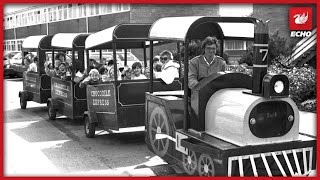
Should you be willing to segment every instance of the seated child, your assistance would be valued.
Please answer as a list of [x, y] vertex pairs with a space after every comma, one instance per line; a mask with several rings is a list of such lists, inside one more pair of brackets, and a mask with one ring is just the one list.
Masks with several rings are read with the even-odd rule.
[[59, 67], [61, 63], [61, 60], [57, 59], [54, 62], [54, 68], [52, 65], [51, 61], [47, 61], [44, 63], [45, 69], [46, 74], [51, 77], [55, 77], [58, 76], [59, 72], [60, 74], [59, 69]]
[[29, 64], [29, 66], [27, 70], [27, 72], [31, 72], [29, 71], [33, 72], [37, 72], [37, 64], [38, 62], [37, 57], [35, 57], [31, 60], [31, 64]]
[[129, 66], [125, 66], [121, 76], [122, 76], [122, 80], [128, 80], [132, 79], [132, 70]]
[[26, 54], [24, 58], [23, 56], [23, 69], [24, 71], [28, 70], [29, 67], [32, 62], [33, 56], [32, 54], [27, 54], [27, 56]]
[[106, 67], [102, 66], [99, 70], [99, 75], [100, 73], [102, 82], [104, 82], [108, 81], [108, 77], [109, 77], [108, 73], [108, 69]]
[[154, 74], [154, 78], [159, 78], [160, 76], [161, 71], [162, 63], [158, 61], [159, 62], [156, 62], [153, 66]]
[[59, 66], [59, 74], [58, 72], [57, 76], [64, 80], [71, 80], [71, 73], [70, 69], [67, 65], [66, 63], [61, 63]]
[[142, 74], [142, 66], [140, 62], [135, 62], [134, 64], [133, 62], [132, 68], [133, 74], [132, 79], [136, 80], [137, 79], [147, 79], [147, 78], [146, 76]]
[[84, 80], [79, 83], [79, 87], [82, 88], [89, 84], [91, 85], [94, 84], [98, 84], [103, 82], [101, 81], [99, 71], [96, 69], [91, 69], [89, 73], [89, 76], [84, 79]]
[[[108, 75], [108, 80], [106, 81], [114, 81], [115, 79], [114, 66], [113, 66], [109, 69], [108, 73], [109, 77]], [[117, 72], [118, 80], [121, 80], [121, 74], [119, 70]]]

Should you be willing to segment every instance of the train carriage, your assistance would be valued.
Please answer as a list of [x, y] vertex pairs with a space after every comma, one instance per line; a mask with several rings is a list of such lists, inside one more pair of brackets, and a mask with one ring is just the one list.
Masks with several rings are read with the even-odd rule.
[[152, 24], [149, 34], [150, 42], [157, 41], [173, 40], [184, 44], [184, 75], [188, 74], [188, 44], [193, 40], [202, 40], [208, 36], [216, 36], [220, 42], [220, 53], [223, 54], [223, 42], [228, 39], [240, 39], [253, 41], [254, 50], [253, 75], [251, 76], [245, 74], [228, 72], [213, 74], [203, 79], [192, 89], [188, 89], [188, 77], [184, 76], [184, 91], [168, 91], [156, 92], [152, 90], [146, 94], [146, 142], [149, 149], [170, 164], [174, 164], [183, 169], [190, 175], [213, 176], [299, 176], [308, 175], [315, 170], [316, 158], [316, 138], [303, 134], [299, 134], [299, 112], [297, 106], [289, 97], [289, 81], [285, 75], [277, 75], [267, 74], [268, 56], [268, 26], [260, 20], [248, 17], [169, 17], [160, 19]]
[[23, 91], [19, 91], [20, 105], [21, 109], [25, 109], [27, 105], [27, 101], [33, 101], [39, 103], [46, 103], [47, 99], [51, 97], [51, 90], [50, 77], [46, 75], [43, 64], [46, 59], [46, 53], [51, 51], [51, 45], [52, 35], [40, 35], [38, 36], [30, 36], [25, 39], [22, 45], [22, 51], [24, 56], [28, 53], [33, 52], [37, 53], [38, 64], [37, 65], [37, 72], [21, 70], [21, 66], [15, 68], [20, 68], [20, 72], [23, 72]]
[[[96, 127], [99, 127], [105, 130], [118, 130], [122, 128], [144, 126], [145, 113], [145, 92], [150, 91], [150, 80], [146, 79], [138, 80], [120, 80], [116, 78], [114, 79], [116, 80], [96, 85], [87, 85], [87, 100], [88, 110], [84, 114], [85, 127], [84, 127], [86, 136], [90, 138], [94, 137]], [[87, 38], [85, 45], [87, 50], [100, 50], [111, 49], [113, 50], [113, 59], [117, 60], [117, 49], [124, 49], [125, 53], [125, 66], [127, 61], [126, 57], [128, 49], [143, 49], [144, 63], [145, 67], [147, 63], [146, 52], [148, 38], [148, 34], [151, 24], [120, 24], [91, 35]], [[182, 84], [180, 79], [176, 78], [172, 84], [167, 85], [160, 79], [155, 80], [152, 86], [157, 90], [182, 90]], [[115, 77], [118, 77], [118, 64], [114, 62], [114, 67]]]
[[[49, 119], [55, 120], [57, 112], [62, 114], [73, 120], [82, 119], [83, 112], [87, 109], [86, 98], [86, 88], [79, 88], [79, 83], [74, 81], [77, 62], [80, 71], [84, 71], [85, 51], [85, 41], [89, 34], [73, 33], [59, 33], [54, 35], [52, 39], [52, 53], [54, 58], [54, 54], [57, 50], [66, 52], [67, 51], [71, 51], [72, 53], [71, 80], [65, 80], [58, 77], [51, 77], [51, 98], [49, 98], [47, 102]], [[54, 64], [54, 59], [52, 59], [52, 64]]]

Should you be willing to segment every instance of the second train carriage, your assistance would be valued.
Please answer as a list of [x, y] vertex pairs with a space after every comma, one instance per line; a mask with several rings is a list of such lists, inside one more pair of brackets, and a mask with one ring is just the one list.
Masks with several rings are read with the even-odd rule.
[[[115, 80], [95, 85], [87, 85], [87, 100], [88, 110], [84, 114], [84, 127], [86, 136], [90, 138], [94, 137], [96, 127], [99, 127], [105, 130], [117, 130], [130, 127], [144, 126], [145, 113], [145, 92], [150, 91], [150, 79], [132, 80], [122, 80], [115, 78]], [[143, 49], [144, 59], [144, 65], [147, 63], [146, 52], [148, 38], [148, 34], [151, 24], [120, 24], [90, 35], [86, 40], [86, 50], [96, 50], [111, 49], [113, 50], [113, 59], [117, 60], [117, 49], [125, 49], [125, 65], [126, 63], [126, 55], [128, 49]], [[172, 84], [166, 85], [162, 80], [158, 79], [152, 84], [155, 90], [182, 90], [182, 84], [177, 77]], [[115, 76], [118, 77], [118, 63], [114, 63], [113, 69], [114, 67]]]
[[[299, 114], [297, 106], [289, 97], [289, 85], [288, 78], [283, 75], [273, 75], [267, 74], [268, 34], [268, 25], [257, 19], [245, 17], [170, 17], [160, 19], [153, 24], [150, 30], [149, 37], [151, 41], [174, 40], [188, 45], [191, 40], [202, 40], [208, 36], [216, 36], [220, 41], [220, 52], [223, 53], [223, 42], [228, 39], [254, 40], [254, 49], [253, 76], [239, 73], [223, 73], [213, 74], [202, 80], [189, 92], [188, 87], [188, 77], [184, 76], [184, 91], [154, 92], [146, 93], [146, 127], [147, 131], [146, 142], [149, 149], [170, 164], [175, 164], [183, 169], [190, 175], [213, 176], [284, 176], [307, 175], [315, 170], [316, 158], [316, 139], [299, 133]], [[184, 66], [185, 64], [184, 74], [188, 74], [188, 46], [185, 46]]]

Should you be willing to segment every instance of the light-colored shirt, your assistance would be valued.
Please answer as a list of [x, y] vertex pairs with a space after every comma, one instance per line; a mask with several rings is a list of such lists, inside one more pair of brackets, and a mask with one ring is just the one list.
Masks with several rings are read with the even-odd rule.
[[37, 72], [37, 64], [33, 62], [33, 63], [30, 64], [28, 70], [27, 68], [28, 73], [29, 71], [36, 72]]
[[135, 80], [142, 79], [147, 79], [147, 77], [145, 75], [141, 74], [138, 76], [133, 76], [132, 80], [133, 79]]
[[222, 57], [216, 55], [211, 63], [208, 63], [204, 56], [205, 55], [195, 56], [192, 60], [189, 61], [188, 83], [188, 85], [191, 90], [202, 78], [208, 77], [210, 74], [217, 73], [221, 71], [225, 71], [226, 66], [226, 62], [224, 61]]
[[158, 74], [155, 75], [157, 76], [163, 80], [166, 84], [171, 84], [177, 76], [178, 77], [179, 77], [179, 73], [178, 68], [181, 66], [177, 63], [173, 62], [173, 60], [169, 60], [169, 61], [165, 63], [162, 67], [162, 71]]

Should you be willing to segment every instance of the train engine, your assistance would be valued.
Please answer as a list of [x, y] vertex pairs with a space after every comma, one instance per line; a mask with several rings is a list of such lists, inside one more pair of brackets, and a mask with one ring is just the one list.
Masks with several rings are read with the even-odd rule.
[[198, 83], [191, 91], [191, 96], [186, 100], [185, 91], [174, 91], [146, 93], [146, 141], [149, 149], [169, 163], [182, 168], [188, 175], [213, 176], [300, 176], [308, 175], [315, 170], [316, 139], [299, 133], [299, 112], [297, 106], [289, 97], [289, 80], [285, 75], [277, 74], [267, 74], [268, 34], [264, 24], [255, 27], [253, 76], [240, 73], [231, 73], [227, 72], [210, 75]]

